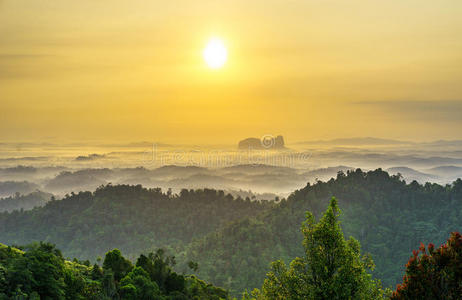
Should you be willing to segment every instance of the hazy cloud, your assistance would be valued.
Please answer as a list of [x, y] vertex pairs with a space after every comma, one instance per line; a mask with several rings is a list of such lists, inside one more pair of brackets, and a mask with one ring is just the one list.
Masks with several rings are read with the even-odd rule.
[[36, 74], [32, 67], [37, 63], [44, 58], [55, 57], [55, 55], [41, 54], [19, 54], [5, 53], [0, 55], [0, 79], [13, 79], [32, 76]]
[[415, 101], [409, 100], [395, 100], [393, 101], [358, 101], [353, 103], [356, 105], [361, 105], [374, 110], [380, 111], [383, 113], [391, 113], [392, 115], [409, 119], [421, 121], [434, 121], [457, 122], [462, 122], [462, 100], [447, 100], [425, 101], [419, 100]]
[[52, 55], [45, 55], [39, 54], [41, 55], [33, 54], [0, 54], [0, 60], [4, 60], [9, 61], [15, 59], [13, 60], [22, 59], [33, 59], [47, 57], [54, 56]]
[[31, 161], [46, 161], [50, 159], [50, 157], [46, 156], [40, 156], [36, 157], [14, 157], [0, 158], [0, 162], [14, 162]]

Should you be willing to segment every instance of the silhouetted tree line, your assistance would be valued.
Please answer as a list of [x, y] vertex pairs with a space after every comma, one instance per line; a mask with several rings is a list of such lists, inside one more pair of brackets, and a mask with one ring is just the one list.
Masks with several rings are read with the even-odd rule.
[[16, 210], [27, 210], [32, 209], [35, 207], [39, 207], [45, 205], [49, 201], [52, 196], [51, 194], [39, 191], [35, 191], [26, 195], [22, 195], [17, 191], [14, 196], [5, 197], [0, 199], [0, 212], [6, 211], [10, 212]]
[[6, 244], [26, 244], [37, 241], [49, 241], [56, 244], [66, 256], [84, 259], [93, 259], [116, 247], [132, 258], [141, 252], [163, 247], [178, 247], [186, 244], [195, 238], [203, 236], [234, 220], [249, 216], [254, 216], [274, 205], [270, 201], [252, 201], [248, 199], [236, 198], [224, 192], [210, 189], [194, 190], [183, 190], [177, 195], [168, 191], [164, 193], [159, 189], [147, 189], [137, 185], [107, 185], [99, 188], [94, 192], [84, 192], [68, 195], [63, 199], [48, 202], [45, 206], [28, 211], [16, 211], [9, 213], [0, 213], [0, 241]]

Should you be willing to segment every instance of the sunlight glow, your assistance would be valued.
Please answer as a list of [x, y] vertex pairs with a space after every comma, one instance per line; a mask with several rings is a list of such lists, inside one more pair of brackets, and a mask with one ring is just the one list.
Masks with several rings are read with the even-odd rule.
[[224, 44], [221, 39], [216, 38], [212, 38], [208, 43], [203, 52], [203, 57], [208, 66], [213, 69], [218, 69], [224, 66], [227, 60], [228, 53], [226, 48]]

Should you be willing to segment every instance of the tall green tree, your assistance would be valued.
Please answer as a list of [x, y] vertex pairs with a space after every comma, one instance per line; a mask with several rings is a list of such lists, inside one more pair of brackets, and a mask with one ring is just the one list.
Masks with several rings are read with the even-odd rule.
[[379, 282], [373, 280], [367, 270], [375, 267], [369, 255], [361, 256], [359, 242], [353, 238], [345, 241], [339, 222], [340, 211], [336, 199], [332, 197], [329, 207], [318, 223], [312, 213], [306, 212], [306, 219], [301, 228], [304, 236], [303, 245], [305, 249], [305, 257], [293, 259], [288, 268], [281, 260], [272, 263], [272, 270], [268, 273], [261, 290], [253, 293], [256, 298], [263, 299], [380, 299], [384, 295]]
[[133, 266], [132, 266], [131, 262], [123, 257], [120, 250], [114, 248], [114, 250], [107, 252], [103, 264], [103, 268], [106, 270], [110, 270], [113, 272], [115, 281], [118, 282], [131, 270]]

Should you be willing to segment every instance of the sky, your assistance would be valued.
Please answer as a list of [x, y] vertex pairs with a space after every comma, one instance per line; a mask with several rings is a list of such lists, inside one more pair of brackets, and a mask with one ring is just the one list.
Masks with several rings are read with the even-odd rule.
[[[462, 0], [373, 0], [235, 1], [61, 0], [0, 0], [0, 141], [58, 141], [79, 142], [150, 141], [200, 144], [233, 143], [250, 136], [283, 135], [287, 141], [296, 141], [365, 136], [420, 141], [462, 138]], [[219, 37], [228, 49], [228, 60], [222, 69], [210, 69], [201, 57], [208, 40]]]

